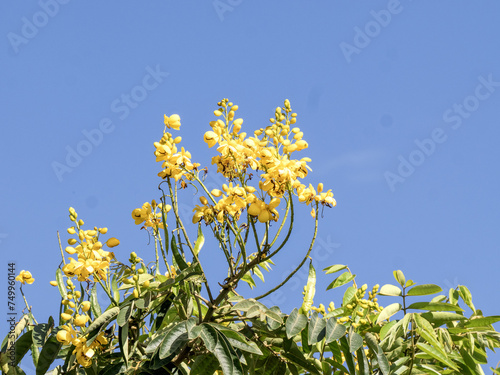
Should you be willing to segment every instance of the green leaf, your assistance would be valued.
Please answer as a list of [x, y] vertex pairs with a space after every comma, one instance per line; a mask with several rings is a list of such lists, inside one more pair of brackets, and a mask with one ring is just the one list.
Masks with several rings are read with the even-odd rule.
[[389, 318], [401, 310], [402, 306], [398, 303], [394, 303], [392, 304], [387, 306], [382, 310], [377, 319], [376, 324], [378, 324], [383, 321]]
[[172, 252], [176, 263], [181, 271], [187, 268], [188, 268], [188, 266], [183, 256], [180, 254], [176, 244], [175, 237], [176, 236], [172, 236], [171, 243]]
[[367, 332], [365, 335], [365, 341], [370, 350], [374, 353], [377, 358], [379, 368], [383, 375], [388, 375], [390, 371], [390, 365], [382, 349], [378, 343], [375, 336]]
[[200, 325], [201, 329], [200, 333], [199, 335], [208, 351], [213, 352], [214, 352], [216, 345], [217, 347], [218, 339], [218, 335], [216, 330], [212, 326], [205, 323], [204, 323]]
[[341, 286], [353, 280], [356, 276], [357, 275], [353, 275], [348, 271], [347, 271], [343, 273], [332, 282], [327, 288], [327, 290], [333, 289]]
[[219, 363], [216, 357], [213, 354], [210, 353], [197, 356], [191, 368], [190, 375], [200, 375], [213, 374], [219, 367]]
[[281, 356], [296, 365], [302, 368], [312, 374], [320, 375], [320, 374], [314, 365], [307, 360], [304, 355], [303, 351], [297, 347], [296, 343], [293, 343], [290, 349], [281, 351]]
[[101, 329], [101, 328], [106, 326], [119, 314], [120, 310], [121, 309], [117, 306], [114, 307], [106, 311], [91, 323], [87, 330], [89, 333], [96, 329]]
[[173, 301], [172, 302], [172, 297], [173, 293], [169, 293], [169, 294], [165, 296], [162, 303], [161, 304], [154, 322], [154, 331], [158, 331], [160, 328], [162, 324], [163, 320]]
[[199, 222], [198, 229], [198, 236], [194, 246], [194, 254], [197, 256], [199, 253], [204, 244], [205, 240], [203, 233], [201, 229], [201, 225]]
[[357, 361], [359, 369], [359, 370], [358, 374], [363, 375], [370, 375], [370, 371], [367, 358], [366, 357], [364, 349], [361, 347], [356, 351], [357, 357]]
[[120, 293], [118, 289], [117, 277], [116, 274], [115, 274], [112, 279], [111, 285], [113, 294], [113, 298], [116, 303], [118, 304], [120, 300]]
[[95, 283], [92, 288], [91, 290], [90, 297], [91, 306], [91, 310], [95, 318], [99, 317], [102, 314], [101, 311], [100, 305], [99, 305], [97, 297], [97, 292], [96, 287], [97, 283]]
[[397, 286], [390, 284], [384, 284], [380, 289], [378, 293], [381, 295], [388, 296], [401, 296], [402, 294], [402, 290]]
[[296, 307], [290, 314], [286, 321], [286, 333], [288, 338], [291, 338], [299, 333], [304, 329], [307, 324], [308, 320], [305, 315], [299, 313]]
[[345, 363], [347, 364], [349, 371], [349, 373], [354, 375], [356, 372], [355, 370], [354, 359], [349, 349], [349, 344], [346, 337], [345, 336], [340, 339], [341, 349], [341, 350], [344, 355]]
[[449, 302], [453, 304], [457, 304], [458, 302], [459, 294], [458, 290], [450, 288], [449, 293]]
[[[432, 323], [436, 323], [438, 327], [439, 326], [444, 323], [454, 321], [468, 319], [462, 315], [450, 312], [427, 312], [425, 313], [421, 313], [420, 315], [428, 321]], [[442, 324], [437, 324], [437, 323], [441, 323]]]
[[244, 277], [241, 277], [241, 280], [247, 283], [250, 287], [252, 290], [255, 286], [256, 288], [256, 284], [254, 280], [251, 275], [251, 271], [249, 271], [242, 276]]
[[127, 324], [132, 314], [134, 306], [134, 302], [132, 299], [131, 303], [128, 303], [124, 305], [120, 308], [120, 311], [117, 317], [117, 322], [120, 327], [122, 327], [126, 324]]
[[438, 293], [442, 291], [442, 288], [436, 285], [432, 284], [425, 284], [421, 285], [418, 285], [407, 291], [407, 295], [410, 296], [416, 296], [429, 295]]
[[67, 298], [67, 294], [66, 285], [65, 285], [62, 271], [59, 267], [56, 271], [56, 279], [57, 285], [61, 296], [65, 301]]
[[[154, 357], [153, 356], [152, 354], [156, 352], [167, 334], [170, 333], [168, 332], [176, 326], [174, 325], [173, 327], [163, 328], [156, 332], [151, 338], [151, 340], [147, 343], [147, 347], [145, 349], [145, 353], [151, 355], [150, 357]], [[176, 323], [179, 324], [183, 324], [181, 323]]]
[[472, 297], [470, 292], [466, 286], [460, 285], [458, 287], [458, 292], [460, 296], [471, 310], [475, 313], [476, 311], [475, 307], [472, 302]]
[[56, 336], [51, 336], [47, 341], [43, 347], [39, 357], [38, 363], [36, 367], [36, 375], [45, 375], [50, 366], [56, 358], [63, 344], [56, 339]]
[[219, 330], [228, 340], [232, 347], [240, 350], [262, 356], [263, 354], [255, 342], [249, 340], [242, 334], [227, 327], [212, 323], [208, 323], [215, 328]]
[[406, 280], [404, 275], [402, 271], [400, 270], [395, 270], [397, 271], [393, 271], [393, 273], [394, 277], [399, 284], [403, 287], [405, 286]]
[[453, 361], [450, 360], [447, 356], [443, 356], [438, 350], [426, 344], [422, 343], [417, 343], [417, 347], [424, 352], [433, 358], [459, 372], [458, 368]]
[[126, 366], [128, 367], [128, 358], [129, 354], [128, 349], [128, 336], [129, 326], [128, 319], [123, 325], [119, 325], [119, 330], [118, 334], [120, 353], [121, 353], [124, 360]]
[[469, 328], [476, 327], [488, 327], [492, 324], [500, 321], [500, 316], [491, 316], [487, 317], [483, 317], [471, 319], [466, 322], [462, 325]]
[[17, 365], [22, 359], [29, 350], [32, 344], [32, 337], [33, 331], [29, 331], [25, 333], [16, 341], [15, 346], [15, 359], [14, 366], [18, 366]]
[[316, 278], [316, 273], [311, 261], [309, 264], [309, 271], [308, 278], [306, 286], [302, 305], [300, 309], [300, 313], [307, 313], [310, 309], [313, 303], [313, 299], [315, 294]]
[[188, 336], [186, 327], [183, 323], [178, 324], [168, 332], [160, 345], [159, 350], [159, 358], [163, 359], [177, 353], [188, 341]]
[[363, 344], [363, 338], [358, 333], [357, 334], [351, 326], [348, 337], [349, 341], [349, 351], [352, 353], [356, 352]]
[[54, 322], [52, 317], [49, 318], [49, 323], [41, 323], [36, 325], [33, 329], [33, 344], [39, 347], [43, 346], [49, 336], [52, 329], [54, 325]]
[[354, 298], [356, 294], [357, 290], [357, 288], [353, 286], [349, 286], [346, 290], [344, 294], [342, 303], [344, 307], [345, 306], [351, 302]]
[[326, 273], [324, 274], [330, 274], [335, 273], [339, 271], [348, 268], [346, 267], [348, 266], [339, 264], [337, 265], [333, 265], [322, 270]]
[[465, 311], [464, 310], [457, 306], [452, 304], [433, 302], [435, 303], [427, 302], [416, 302], [407, 307], [407, 309], [427, 310], [428, 311], [458, 311], [460, 312]]
[[326, 329], [326, 323], [324, 319], [320, 318], [318, 312], [313, 311], [308, 327], [308, 345], [312, 345], [320, 341], [325, 337]]
[[225, 336], [219, 331], [212, 327], [217, 333], [218, 339], [213, 353], [217, 358], [220, 364], [222, 370], [224, 374], [231, 375], [238, 375], [243, 374], [243, 369], [237, 354]]
[[325, 342], [327, 344], [338, 339], [343, 336], [344, 336], [347, 329], [347, 327], [341, 324], [337, 323], [337, 322], [335, 318], [331, 319], [328, 319], [326, 323], [326, 327]]

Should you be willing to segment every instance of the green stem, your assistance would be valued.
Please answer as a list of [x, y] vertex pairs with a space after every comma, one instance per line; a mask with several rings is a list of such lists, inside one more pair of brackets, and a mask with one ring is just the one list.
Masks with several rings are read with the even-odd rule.
[[280, 288], [288, 282], [298, 271], [304, 264], [309, 257], [309, 255], [311, 252], [316, 238], [318, 226], [318, 205], [316, 205], [316, 210], [315, 225], [313, 237], [311, 241], [310, 246], [304, 258], [297, 268], [281, 283], [267, 292], [255, 298], [257, 300], [261, 299], [269, 295]]

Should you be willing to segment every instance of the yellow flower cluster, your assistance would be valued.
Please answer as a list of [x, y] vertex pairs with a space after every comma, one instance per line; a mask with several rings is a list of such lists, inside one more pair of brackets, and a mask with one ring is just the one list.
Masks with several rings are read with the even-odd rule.
[[[132, 216], [134, 219], [136, 225], [140, 225], [144, 222], [144, 227], [150, 227], [163, 229], [162, 212], [163, 204], [157, 204], [154, 199], [151, 203], [145, 202], [141, 208], [137, 208], [132, 211]], [[165, 207], [165, 214], [169, 212], [172, 208], [168, 203]]]
[[77, 276], [78, 281], [83, 281], [88, 280], [91, 275], [97, 276], [99, 279], [106, 280], [107, 276], [107, 270], [111, 261], [114, 257], [114, 253], [103, 250], [104, 245], [110, 248], [118, 245], [120, 241], [115, 238], [111, 238], [104, 244], [99, 241], [99, 234], [103, 234], [107, 233], [107, 228], [98, 228], [96, 227], [92, 230], [82, 230], [81, 226], [85, 223], [81, 220], [77, 220], [77, 214], [73, 208], [70, 208], [70, 219], [75, 222], [76, 226], [72, 226], [67, 230], [69, 234], [78, 234], [78, 239], [72, 238], [68, 239], [68, 244], [72, 246], [66, 246], [65, 250], [69, 255], [77, 254], [77, 259], [69, 258], [69, 263], [65, 264], [62, 270], [67, 277]]
[[[218, 144], [217, 151], [221, 154], [212, 158], [212, 164], [216, 165], [218, 171], [231, 181], [240, 182], [235, 187], [224, 185], [223, 189], [226, 194], [217, 195], [218, 189], [210, 194], [215, 197], [223, 196], [215, 205], [210, 205], [205, 197], [200, 198], [202, 205], [194, 208], [193, 224], [199, 221], [203, 218], [208, 225], [216, 218], [221, 223], [225, 215], [229, 215], [238, 220], [243, 210], [247, 207], [249, 215], [257, 217], [260, 222], [278, 221], [279, 216], [277, 209], [281, 199], [287, 192], [292, 191], [299, 197], [299, 202], [309, 204], [313, 202], [331, 207], [337, 204], [330, 189], [323, 193], [323, 184], [318, 185], [317, 192], [310, 184], [308, 188], [299, 181], [307, 176], [309, 167], [306, 163], [312, 160], [305, 157], [299, 160], [290, 158], [292, 153], [306, 149], [308, 145], [298, 127], [290, 127], [296, 123], [297, 114], [292, 112], [289, 100], [285, 101], [284, 107], [275, 109], [275, 118], [270, 119], [271, 125], [255, 131], [253, 137], [247, 137], [246, 133], [240, 133], [243, 119], [234, 119], [238, 106], [224, 99], [218, 103], [219, 108], [213, 113], [218, 117], [222, 116], [225, 121], [221, 119], [210, 122], [212, 129], [204, 134], [204, 140], [210, 148]], [[260, 171], [259, 194], [255, 195], [256, 188], [245, 185], [253, 176], [248, 170]], [[315, 217], [314, 207], [311, 213]]]
[[86, 344], [86, 337], [78, 337], [79, 332], [74, 330], [71, 324], [66, 324], [61, 327], [56, 336], [57, 340], [65, 345], [74, 345], [75, 347], [72, 354], [76, 354], [76, 358], [79, 364], [84, 367], [90, 367], [92, 363], [92, 359], [98, 349], [99, 351], [103, 346], [109, 344], [103, 332], [100, 332], [94, 341], [88, 346]]
[[19, 274], [15, 279], [23, 284], [28, 283], [28, 284], [32, 284], [33, 283], [35, 279], [33, 278], [31, 273], [28, 271], [22, 270]]
[[177, 130], [179, 130], [181, 124], [179, 115], [174, 114], [169, 117], [164, 115], [165, 128], [164, 133], [160, 141], [153, 143], [156, 149], [154, 153], [156, 157], [156, 162], [163, 161], [162, 168], [164, 169], [157, 175], [163, 178], [170, 177], [178, 181], [185, 175], [187, 179], [191, 179], [189, 171], [195, 170], [200, 164], [191, 162], [191, 154], [182, 147], [180, 151], [178, 150], [176, 145], [181, 142], [181, 136], [173, 138], [172, 134], [165, 131], [167, 128]]

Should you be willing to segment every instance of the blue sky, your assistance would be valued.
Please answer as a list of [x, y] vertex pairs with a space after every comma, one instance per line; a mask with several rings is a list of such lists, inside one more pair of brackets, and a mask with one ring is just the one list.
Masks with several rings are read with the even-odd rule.
[[[7, 263], [14, 260], [17, 270], [30, 269], [38, 286], [23, 288], [40, 322], [58, 313], [59, 293], [48, 284], [60, 260], [56, 230], [67, 240], [68, 208], [72, 205], [89, 226], [109, 227], [109, 234], [122, 240], [115, 254], [124, 261], [133, 250], [147, 259], [154, 252], [145, 233], [135, 226], [130, 214], [133, 209], [158, 196], [159, 166], [154, 162], [153, 143], [161, 138], [164, 113], [181, 115], [183, 143], [197, 161], [208, 164], [213, 152], [201, 141], [218, 101], [226, 97], [238, 104], [246, 132], [267, 125], [276, 108], [288, 97], [310, 148], [302, 153], [312, 158], [310, 183], [322, 182], [336, 194], [337, 207], [325, 210], [313, 258], [317, 270], [333, 264], [349, 264], [360, 284], [393, 283], [392, 270], [399, 269], [418, 283], [436, 283], [446, 290], [459, 284], [470, 287], [475, 305], [486, 315], [500, 314], [498, 271], [500, 202], [498, 191], [500, 73], [499, 2], [460, 3], [449, 1], [321, 1], [317, 2], [228, 0], [197, 2], [147, 2], [115, 1], [83, 3], [69, 0], [30, 2], [6, 1], [0, 5], [0, 124], [0, 162], [2, 167], [0, 238], [1, 278], [7, 280]], [[302, 257], [313, 226], [304, 207], [293, 243], [276, 260], [276, 266], [259, 290], [274, 286]], [[279, 296], [266, 301], [288, 311], [300, 304], [305, 275], [300, 273]], [[341, 303], [341, 292], [324, 292], [332, 277], [319, 277], [315, 304]], [[205, 261], [210, 262], [214, 286], [223, 261], [215, 248], [204, 248]], [[193, 202], [191, 192], [182, 198], [187, 208]], [[500, 357], [493, 355], [490, 365], [495, 365]], [[2, 338], [7, 331], [2, 323]]]

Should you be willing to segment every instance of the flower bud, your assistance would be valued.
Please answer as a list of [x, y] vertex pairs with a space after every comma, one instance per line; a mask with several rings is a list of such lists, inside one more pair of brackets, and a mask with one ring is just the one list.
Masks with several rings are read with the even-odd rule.
[[92, 304], [88, 301], [84, 301], [81, 306], [81, 310], [84, 312], [86, 312], [90, 309], [91, 305]]
[[121, 242], [117, 239], [113, 237], [111, 237], [106, 241], [106, 245], [111, 248], [118, 246], [120, 243]]
[[50, 285], [55, 286], [57, 286], [57, 284], [58, 286], [57, 281], [50, 281]]

